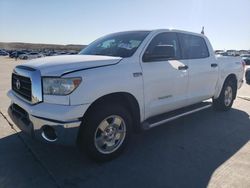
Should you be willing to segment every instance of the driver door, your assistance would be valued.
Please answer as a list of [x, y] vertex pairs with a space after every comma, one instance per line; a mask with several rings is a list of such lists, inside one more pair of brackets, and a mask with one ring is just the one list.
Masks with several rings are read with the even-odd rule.
[[144, 89], [145, 117], [146, 119], [153, 116], [173, 110], [177, 109], [186, 105], [187, 94], [188, 76], [188, 68], [185, 60], [180, 60], [181, 55], [180, 50], [178, 39], [176, 33], [172, 32], [164, 32], [156, 35], [151, 41], [143, 54], [141, 62], [142, 69], [143, 73]]

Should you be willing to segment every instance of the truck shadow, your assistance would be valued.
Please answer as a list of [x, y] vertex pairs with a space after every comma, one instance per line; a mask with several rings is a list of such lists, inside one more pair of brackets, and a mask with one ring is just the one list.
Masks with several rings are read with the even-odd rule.
[[[61, 187], [127, 187], [131, 186], [136, 187], [206, 187], [209, 183], [212, 173], [244, 146], [250, 139], [250, 122], [248, 114], [235, 108], [228, 112], [221, 113], [208, 109], [147, 131], [140, 134], [136, 134], [132, 139], [127, 151], [120, 157], [112, 161], [102, 164], [95, 163], [88, 159], [75, 148], [43, 144], [33, 140], [21, 133], [20, 135], [13, 135], [0, 139], [0, 148], [4, 155], [1, 155], [0, 185], [4, 179], [5, 187], [15, 187], [17, 180], [22, 181], [25, 188], [33, 186], [29, 180], [36, 175], [37, 171], [45, 171], [40, 174], [50, 174], [49, 179], [52, 179], [52, 186], [58, 185]], [[32, 161], [24, 157], [27, 147], [17, 147], [16, 142], [20, 142], [21, 138], [28, 147], [28, 152], [32, 151]], [[15, 154], [18, 158], [22, 158], [21, 163], [16, 162], [16, 165], [10, 165], [13, 159], [12, 154], [14, 152], [7, 148], [16, 148]], [[45, 175], [41, 175], [39, 181], [48, 181]], [[31, 171], [26, 170], [24, 175], [23, 169], [29, 169], [29, 166], [34, 166]], [[3, 169], [8, 168], [8, 173]], [[16, 176], [11, 176], [13, 172]], [[33, 163], [37, 163], [35, 167]]]

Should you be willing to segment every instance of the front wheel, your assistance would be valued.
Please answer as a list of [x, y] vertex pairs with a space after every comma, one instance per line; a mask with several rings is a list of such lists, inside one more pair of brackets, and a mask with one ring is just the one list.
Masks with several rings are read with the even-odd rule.
[[81, 149], [85, 150], [88, 156], [97, 161], [105, 161], [110, 160], [116, 157], [124, 150], [129, 138], [130, 134], [130, 130], [132, 122], [131, 120], [131, 116], [127, 110], [127, 109], [120, 105], [107, 104], [105, 105], [99, 106], [93, 109], [87, 117], [80, 130], [80, 135], [79, 144]]
[[215, 99], [213, 99], [213, 105], [214, 109], [222, 111], [226, 111], [230, 109], [231, 108], [235, 98], [237, 90], [237, 88], [232, 80], [226, 80], [221, 91], [219, 98]]

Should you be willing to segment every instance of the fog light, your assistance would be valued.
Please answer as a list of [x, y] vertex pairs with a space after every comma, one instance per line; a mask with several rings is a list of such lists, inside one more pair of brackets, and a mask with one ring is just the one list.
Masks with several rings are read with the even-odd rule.
[[48, 125], [44, 125], [42, 128], [42, 133], [41, 135], [46, 141], [51, 142], [55, 142], [57, 140], [57, 136], [56, 132], [54, 128]]

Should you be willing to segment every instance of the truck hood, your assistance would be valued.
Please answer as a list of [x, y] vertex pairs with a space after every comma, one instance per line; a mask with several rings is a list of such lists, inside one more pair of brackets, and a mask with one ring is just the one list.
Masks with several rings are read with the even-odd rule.
[[61, 75], [80, 70], [88, 69], [103, 66], [113, 65], [119, 62], [122, 58], [118, 57], [103, 56], [95, 55], [62, 55], [60, 56], [56, 56], [41, 58], [36, 59], [28, 61], [29, 62], [22, 64], [25, 66], [32, 67], [32, 68], [40, 70], [42, 76], [61, 76]]

